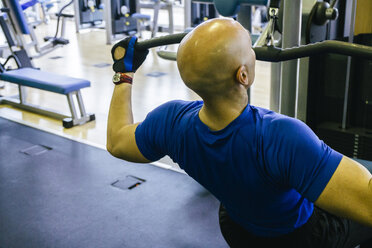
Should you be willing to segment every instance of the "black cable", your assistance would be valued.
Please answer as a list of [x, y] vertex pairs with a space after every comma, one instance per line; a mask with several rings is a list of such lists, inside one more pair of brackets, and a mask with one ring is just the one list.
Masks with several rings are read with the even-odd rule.
[[71, 5], [74, 1], [75, 0], [71, 0], [68, 4], [64, 5], [60, 10], [57, 15], [57, 25], [56, 32], [54, 38], [57, 38], [59, 30], [59, 25], [61, 16], [64, 9]]

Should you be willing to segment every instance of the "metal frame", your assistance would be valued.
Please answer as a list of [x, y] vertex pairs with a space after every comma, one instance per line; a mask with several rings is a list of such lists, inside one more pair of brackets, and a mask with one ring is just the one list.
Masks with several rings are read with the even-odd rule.
[[[342, 117], [341, 127], [345, 130], [347, 126], [347, 122], [348, 104], [350, 79], [351, 78], [350, 74], [351, 70], [351, 58], [352, 57], [348, 56], [347, 61], [345, 89], [344, 98], [343, 114]], [[349, 34], [348, 38], [348, 42], [353, 43], [354, 39], [355, 21], [356, 8], [357, 4], [357, 0], [352, 0], [351, 5], [351, 16]]]
[[171, 2], [162, 3], [160, 0], [153, 3], [147, 4], [143, 4], [139, 3], [139, 8], [149, 8], [154, 9], [154, 13], [151, 38], [155, 37], [156, 34], [158, 30], [158, 18], [160, 10], [160, 9], [164, 9], [168, 10], [168, 16], [169, 24], [168, 28], [161, 29], [171, 34], [175, 33], [174, 32], [173, 9], [173, 3]]
[[[256, 54], [256, 59], [261, 61], [274, 62], [279, 62], [308, 57], [310, 56], [327, 53], [334, 53], [343, 55], [352, 56], [368, 59], [372, 59], [372, 47], [370, 46], [362, 45], [339, 41], [327, 40], [324, 41], [306, 45], [283, 49], [271, 46], [261, 47], [252, 47]], [[179, 33], [177, 34], [169, 35], [138, 42], [136, 45], [136, 49], [147, 49], [180, 43], [183, 38], [188, 34], [186, 33]], [[174, 52], [161, 50], [157, 53], [165, 54], [164, 59], [175, 60], [177, 54]]]
[[75, 15], [74, 13], [75, 22], [76, 32], [80, 32], [79, 31], [81, 28], [80, 20], [80, 16], [79, 1], [81, 0], [75, 0], [74, 3], [74, 11]]
[[[87, 23], [82, 23], [81, 16], [80, 17], [82, 10], [80, 9], [79, 2], [84, 0], [74, 0], [73, 6], [74, 12], [74, 18], [75, 22], [76, 32], [79, 33], [80, 31], [81, 30], [89, 28], [103, 28], [104, 26], [104, 25], [99, 22], [101, 22], [103, 23], [105, 20], [106, 11], [101, 9], [98, 9], [95, 11], [99, 11], [103, 12], [102, 20], [97, 20], [95, 21], [100, 23], [99, 25], [93, 24], [94, 22], [94, 20], [91, 24]], [[92, 18], [94, 18], [93, 14], [91, 11], [90, 16]], [[106, 6], [105, 4], [105, 8], [106, 10]]]
[[[38, 40], [34, 31], [34, 29], [30, 23], [28, 23], [29, 34], [25, 34], [24, 34], [21, 29], [18, 25], [15, 16], [14, 9], [10, 7], [11, 5], [8, 0], [2, 0], [5, 7], [9, 8], [9, 18], [13, 27], [11, 31], [14, 32], [12, 36], [16, 38], [18, 45], [24, 48], [30, 56], [32, 58], [38, 58], [47, 54], [53, 51], [57, 48], [64, 46], [60, 44], [54, 44], [53, 41], [47, 41], [41, 44], [39, 44]], [[66, 17], [61, 16], [62, 23], [60, 23], [62, 32], [61, 35], [62, 39], [64, 37], [65, 25], [66, 24], [65, 19]], [[27, 42], [24, 36], [28, 35], [30, 38], [30, 42]], [[33, 48], [34, 52], [29, 51]]]
[[[299, 71], [299, 60], [295, 58], [295, 60], [283, 62], [281, 68], [280, 95], [279, 113], [292, 117], [297, 117], [297, 93], [299, 78], [298, 79]], [[283, 28], [282, 41], [282, 48], [288, 48], [295, 47], [300, 45], [301, 35], [301, 28], [302, 6], [302, 0], [294, 1], [288, 0], [284, 0]]]
[[[85, 108], [81, 94], [80, 90], [74, 91], [66, 94], [67, 100], [70, 110], [70, 116], [66, 115], [54, 110], [49, 109], [36, 105], [31, 104], [26, 102], [26, 86], [18, 85], [19, 94], [18, 97], [0, 97], [0, 104], [5, 104], [34, 113], [39, 114], [63, 121], [63, 125], [66, 129], [74, 126], [83, 124], [90, 121], [94, 120], [95, 118], [94, 114], [87, 114]], [[79, 109], [79, 113], [77, 110], [75, 104], [74, 97], [75, 95]]]

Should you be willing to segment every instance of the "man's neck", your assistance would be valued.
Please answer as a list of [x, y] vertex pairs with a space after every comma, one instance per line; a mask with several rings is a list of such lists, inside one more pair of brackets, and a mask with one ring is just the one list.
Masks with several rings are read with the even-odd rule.
[[200, 120], [212, 130], [216, 131], [224, 128], [228, 125], [240, 115], [248, 104], [248, 97], [246, 93], [245, 94], [237, 95], [233, 97], [221, 98], [216, 98], [216, 97], [208, 99], [208, 98], [202, 99], [204, 100], [204, 104], [199, 113]]

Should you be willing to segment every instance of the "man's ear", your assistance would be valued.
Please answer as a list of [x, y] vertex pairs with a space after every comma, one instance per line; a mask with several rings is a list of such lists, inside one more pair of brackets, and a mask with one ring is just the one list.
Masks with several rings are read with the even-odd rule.
[[247, 66], [241, 65], [243, 66], [240, 66], [236, 74], [236, 80], [245, 87], [248, 88], [249, 86], [249, 82], [248, 71], [246, 67]]

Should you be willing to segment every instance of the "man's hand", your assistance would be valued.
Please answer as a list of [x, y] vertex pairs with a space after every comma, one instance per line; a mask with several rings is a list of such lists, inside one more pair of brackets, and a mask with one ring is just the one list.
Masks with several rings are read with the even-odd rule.
[[126, 73], [129, 72], [135, 72], [142, 64], [146, 58], [150, 50], [139, 50], [134, 47], [137, 42], [137, 37], [133, 36], [134, 37], [128, 37], [120, 41], [113, 46], [111, 50], [112, 57], [114, 62], [113, 66], [113, 70], [116, 72]]

